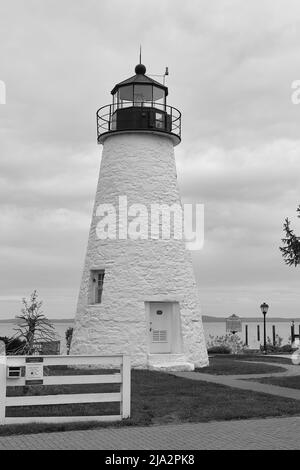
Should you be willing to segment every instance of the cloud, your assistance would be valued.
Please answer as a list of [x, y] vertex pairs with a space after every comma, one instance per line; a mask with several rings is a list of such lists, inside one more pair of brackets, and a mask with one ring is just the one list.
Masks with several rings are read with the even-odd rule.
[[[12, 0], [2, 8], [0, 23], [1, 80], [6, 82], [8, 104], [0, 106], [0, 272], [3, 298], [19, 298], [34, 288], [40, 288], [50, 306], [48, 311], [51, 316], [71, 315], [74, 311], [101, 156], [101, 147], [96, 145], [96, 109], [111, 102], [110, 91], [116, 83], [132, 75], [138, 56], [139, 43], [143, 45], [143, 58], [149, 74], [160, 74], [168, 66], [169, 103], [183, 112], [182, 144], [176, 148], [179, 181], [183, 200], [205, 203], [205, 246], [201, 252], [192, 254], [203, 306], [203, 313], [220, 315], [232, 305], [245, 315], [257, 314], [256, 305], [263, 293], [269, 302], [275, 302], [280, 313], [297, 311], [299, 300], [296, 283], [297, 273], [285, 266], [278, 250], [284, 217], [293, 216], [299, 201], [300, 150], [299, 131], [300, 106], [291, 104], [291, 83], [300, 77], [298, 45], [300, 40], [300, 6], [298, 0], [290, 0], [288, 7], [284, 1], [256, 0], [248, 3], [235, 0], [214, 1], [202, 0], [151, 2], [111, 0], [43, 0]], [[7, 313], [6, 306], [0, 316]]]

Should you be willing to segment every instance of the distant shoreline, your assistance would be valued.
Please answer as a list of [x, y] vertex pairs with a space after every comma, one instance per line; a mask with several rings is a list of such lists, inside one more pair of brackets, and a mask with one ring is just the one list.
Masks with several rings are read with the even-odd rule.
[[[286, 318], [282, 317], [267, 317], [267, 322], [290, 322], [294, 321], [300, 324], [300, 317], [290, 317]], [[201, 320], [205, 323], [225, 322], [227, 317], [218, 317], [203, 315]], [[59, 319], [55, 318], [53, 319], [48, 317], [49, 320], [54, 323], [66, 323], [75, 321], [75, 317], [67, 318], [61, 318]], [[239, 318], [244, 322], [259, 322], [263, 321], [263, 317], [244, 317], [240, 316]], [[14, 318], [8, 318], [4, 319], [0, 319], [0, 323], [16, 323], [17, 320]]]
[[[75, 320], [75, 318], [74, 317], [61, 319], [54, 319], [47, 317], [50, 322], [57, 323], [61, 323], [74, 322]], [[15, 318], [8, 318], [4, 319], [0, 319], [0, 323], [16, 323], [17, 319]]]

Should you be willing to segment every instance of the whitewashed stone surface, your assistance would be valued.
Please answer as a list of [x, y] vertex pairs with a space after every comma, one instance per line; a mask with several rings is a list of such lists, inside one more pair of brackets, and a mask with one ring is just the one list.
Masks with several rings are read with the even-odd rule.
[[[149, 325], [146, 319], [145, 301], [154, 300], [161, 301], [168, 300], [179, 301], [182, 330], [183, 350], [186, 360], [198, 367], [207, 366], [208, 360], [197, 292], [190, 252], [185, 249], [184, 240], [98, 240], [96, 234], [96, 226], [99, 219], [96, 215], [96, 209], [100, 203], [110, 203], [118, 205], [118, 197], [127, 195], [129, 205], [135, 203], [142, 203], [148, 206], [152, 203], [166, 204], [181, 203], [177, 180], [173, 143], [168, 137], [145, 133], [112, 134], [104, 142], [99, 181], [97, 189], [82, 280], [80, 289], [71, 350], [71, 354], [98, 354], [109, 355], [123, 353], [130, 354], [133, 367], [148, 368], [148, 343]], [[97, 305], [89, 305], [89, 282], [91, 269], [105, 269], [105, 276], [102, 303]]]

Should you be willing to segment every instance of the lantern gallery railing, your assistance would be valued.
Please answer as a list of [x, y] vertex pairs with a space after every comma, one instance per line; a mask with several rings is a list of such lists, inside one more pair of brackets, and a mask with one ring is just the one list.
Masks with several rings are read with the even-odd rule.
[[101, 107], [97, 112], [97, 125], [98, 143], [102, 143], [102, 135], [116, 131], [135, 130], [141, 130], [156, 131], [164, 133], [168, 133], [172, 135], [180, 141], [181, 137], [181, 114], [179, 110], [173, 107], [163, 104], [148, 102], [137, 103], [121, 101], [121, 102], [108, 105]]

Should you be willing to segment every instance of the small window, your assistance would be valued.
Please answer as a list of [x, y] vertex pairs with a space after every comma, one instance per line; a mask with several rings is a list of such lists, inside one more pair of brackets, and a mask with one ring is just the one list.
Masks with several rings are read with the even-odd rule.
[[105, 271], [103, 270], [98, 270], [96, 271], [92, 271], [91, 274], [91, 282], [92, 286], [91, 287], [91, 294], [92, 292], [91, 299], [91, 303], [94, 304], [100, 304], [102, 300], [102, 296], [104, 279]]
[[163, 129], [164, 129], [165, 125], [164, 127], [164, 114], [162, 113], [156, 112], [155, 115], [156, 124], [156, 128]]

